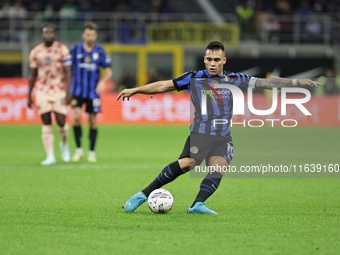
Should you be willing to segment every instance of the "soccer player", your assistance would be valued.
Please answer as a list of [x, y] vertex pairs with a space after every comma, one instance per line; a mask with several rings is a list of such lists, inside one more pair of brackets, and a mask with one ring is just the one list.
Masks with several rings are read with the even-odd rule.
[[[88, 114], [90, 130], [89, 135], [89, 149], [87, 158], [89, 162], [96, 162], [95, 146], [97, 137], [97, 121], [96, 116], [101, 110], [101, 101], [99, 95], [103, 93], [105, 88], [105, 84], [112, 76], [110, 57], [106, 53], [99, 45], [95, 44], [97, 37], [97, 25], [92, 22], [86, 22], [84, 25], [84, 30], [82, 36], [84, 42], [74, 46], [71, 48], [72, 66], [72, 71], [73, 75], [71, 87], [72, 100], [71, 103], [73, 108], [74, 120], [74, 133], [76, 144], [76, 149], [71, 161], [74, 162], [78, 162], [83, 156], [83, 150], [81, 146], [82, 131], [81, 124], [82, 108], [83, 104], [86, 104], [86, 111]], [[101, 68], [104, 68], [105, 74], [103, 78], [99, 81]]]
[[[62, 43], [55, 41], [56, 37], [56, 26], [53, 24], [46, 24], [42, 30], [42, 36], [43, 42], [32, 49], [29, 58], [29, 63], [31, 70], [29, 80], [28, 103], [29, 108], [33, 108], [33, 103], [31, 95], [35, 82], [36, 84], [36, 104], [43, 123], [42, 130], [42, 140], [47, 156], [45, 160], [41, 162], [41, 165], [51, 165], [56, 164], [53, 145], [54, 141], [54, 136], [51, 124], [51, 112], [54, 112], [56, 119], [61, 140], [60, 145], [62, 159], [65, 163], [70, 161], [70, 153], [67, 145], [67, 141], [69, 130], [67, 122], [66, 124], [67, 105], [70, 101], [71, 97], [69, 92], [71, 81], [71, 62], [68, 48]], [[66, 81], [66, 90], [65, 87], [65, 79]]]
[[[224, 71], [223, 67], [227, 60], [224, 49], [224, 45], [216, 40], [207, 45], [204, 60], [206, 70], [190, 71], [172, 80], [159, 81], [140, 87], [124, 90], [118, 95], [117, 100], [121, 98], [129, 100], [130, 97], [136, 94], [156, 94], [176, 90], [178, 91], [188, 89], [195, 111], [195, 115], [193, 123], [190, 128], [190, 135], [187, 139], [179, 159], [167, 165], [151, 183], [141, 191], [130, 198], [126, 203], [124, 207], [125, 211], [129, 213], [132, 212], [145, 202], [151, 192], [174, 180], [181, 175], [189, 171], [199, 164], [205, 159], [208, 166], [212, 166], [215, 169], [226, 169], [231, 163], [233, 156], [233, 145], [230, 133], [230, 123], [232, 115], [233, 99], [232, 95], [224, 94], [223, 101], [220, 105], [215, 104], [215, 98], [210, 100], [206, 99], [207, 111], [207, 115], [203, 115], [202, 110], [202, 104], [200, 98], [202, 94], [196, 91], [204, 90], [202, 84], [206, 83], [206, 87], [210, 87], [219, 82], [224, 81], [230, 85], [236, 86], [240, 88], [250, 87], [271, 89], [275, 87], [307, 86], [314, 87], [320, 86], [320, 84], [308, 79], [293, 80], [274, 77], [266, 79], [251, 77], [245, 74], [229, 72]], [[222, 171], [210, 171], [203, 180], [196, 198], [188, 209], [187, 213], [218, 214], [207, 208], [204, 203], [218, 188], [224, 172]], [[213, 119], [223, 119], [228, 121], [223, 125], [214, 126]], [[210, 80], [216, 80], [210, 84], [206, 82]]]

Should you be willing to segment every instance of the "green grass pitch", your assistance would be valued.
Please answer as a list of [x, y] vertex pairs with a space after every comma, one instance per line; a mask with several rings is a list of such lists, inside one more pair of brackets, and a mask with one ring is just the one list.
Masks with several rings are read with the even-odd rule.
[[[154, 215], [145, 204], [131, 214], [125, 213], [122, 207], [128, 198], [142, 189], [153, 180], [165, 165], [176, 160], [180, 154], [189, 131], [187, 127], [117, 126], [100, 126], [97, 147], [98, 164], [88, 164], [85, 159], [78, 163], [62, 163], [57, 145], [58, 138], [56, 130], [55, 148], [58, 164], [50, 167], [43, 167], [38, 164], [45, 157], [40, 137], [40, 126], [0, 126], [0, 254], [234, 254], [340, 254], [340, 179], [266, 178], [224, 178], [217, 192], [207, 201], [209, 208], [216, 211], [219, 215], [190, 215], [185, 212], [197, 194], [201, 180], [185, 175], [165, 187], [174, 195], [174, 206], [171, 212], [165, 215]], [[339, 129], [295, 128], [232, 128], [235, 151], [233, 164], [237, 166], [267, 164], [340, 163]], [[83, 129], [83, 142], [87, 148], [87, 128]], [[73, 137], [70, 137], [70, 148], [74, 150]]]

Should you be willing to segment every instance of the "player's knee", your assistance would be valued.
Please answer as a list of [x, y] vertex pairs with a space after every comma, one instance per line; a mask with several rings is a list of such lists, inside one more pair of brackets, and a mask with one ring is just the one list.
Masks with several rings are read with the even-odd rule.
[[81, 124], [81, 118], [75, 117], [74, 116], [74, 121], [73, 122], [74, 126], [80, 126]]
[[188, 158], [183, 158], [178, 160], [180, 167], [184, 173], [189, 171], [194, 168], [196, 163], [195, 159], [190, 158], [186, 157]]
[[90, 125], [90, 129], [96, 129], [97, 128], [97, 124], [95, 123], [90, 123], [89, 127]]
[[62, 128], [64, 127], [66, 122], [65, 119], [63, 120], [57, 120], [58, 126]]

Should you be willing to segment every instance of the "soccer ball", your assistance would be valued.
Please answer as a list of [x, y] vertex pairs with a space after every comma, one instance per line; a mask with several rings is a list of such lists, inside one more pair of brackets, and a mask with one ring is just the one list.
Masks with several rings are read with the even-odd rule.
[[151, 211], [155, 213], [162, 214], [168, 213], [172, 208], [174, 200], [172, 194], [168, 191], [164, 189], [157, 189], [152, 192], [151, 193], [148, 198], [148, 205]]

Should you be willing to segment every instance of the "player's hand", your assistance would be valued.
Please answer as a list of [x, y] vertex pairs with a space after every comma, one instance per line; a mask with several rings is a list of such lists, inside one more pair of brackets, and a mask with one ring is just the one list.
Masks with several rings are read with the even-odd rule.
[[96, 91], [96, 93], [100, 95], [101, 94], [105, 91], [105, 82], [101, 81], [97, 84]]
[[70, 104], [72, 97], [73, 96], [69, 93], [67, 93], [65, 99], [66, 105]]
[[28, 100], [27, 104], [28, 108], [32, 108], [33, 106], [33, 101], [31, 97], [32, 96], [28, 96]]
[[309, 79], [298, 79], [297, 82], [299, 86], [304, 86], [315, 87], [319, 87], [323, 85], [319, 83], [311, 80]]
[[124, 101], [126, 97], [128, 102], [130, 100], [128, 99], [136, 93], [135, 90], [136, 89], [123, 89], [125, 90], [121, 91], [116, 100], [118, 101], [122, 96], [122, 100]]

